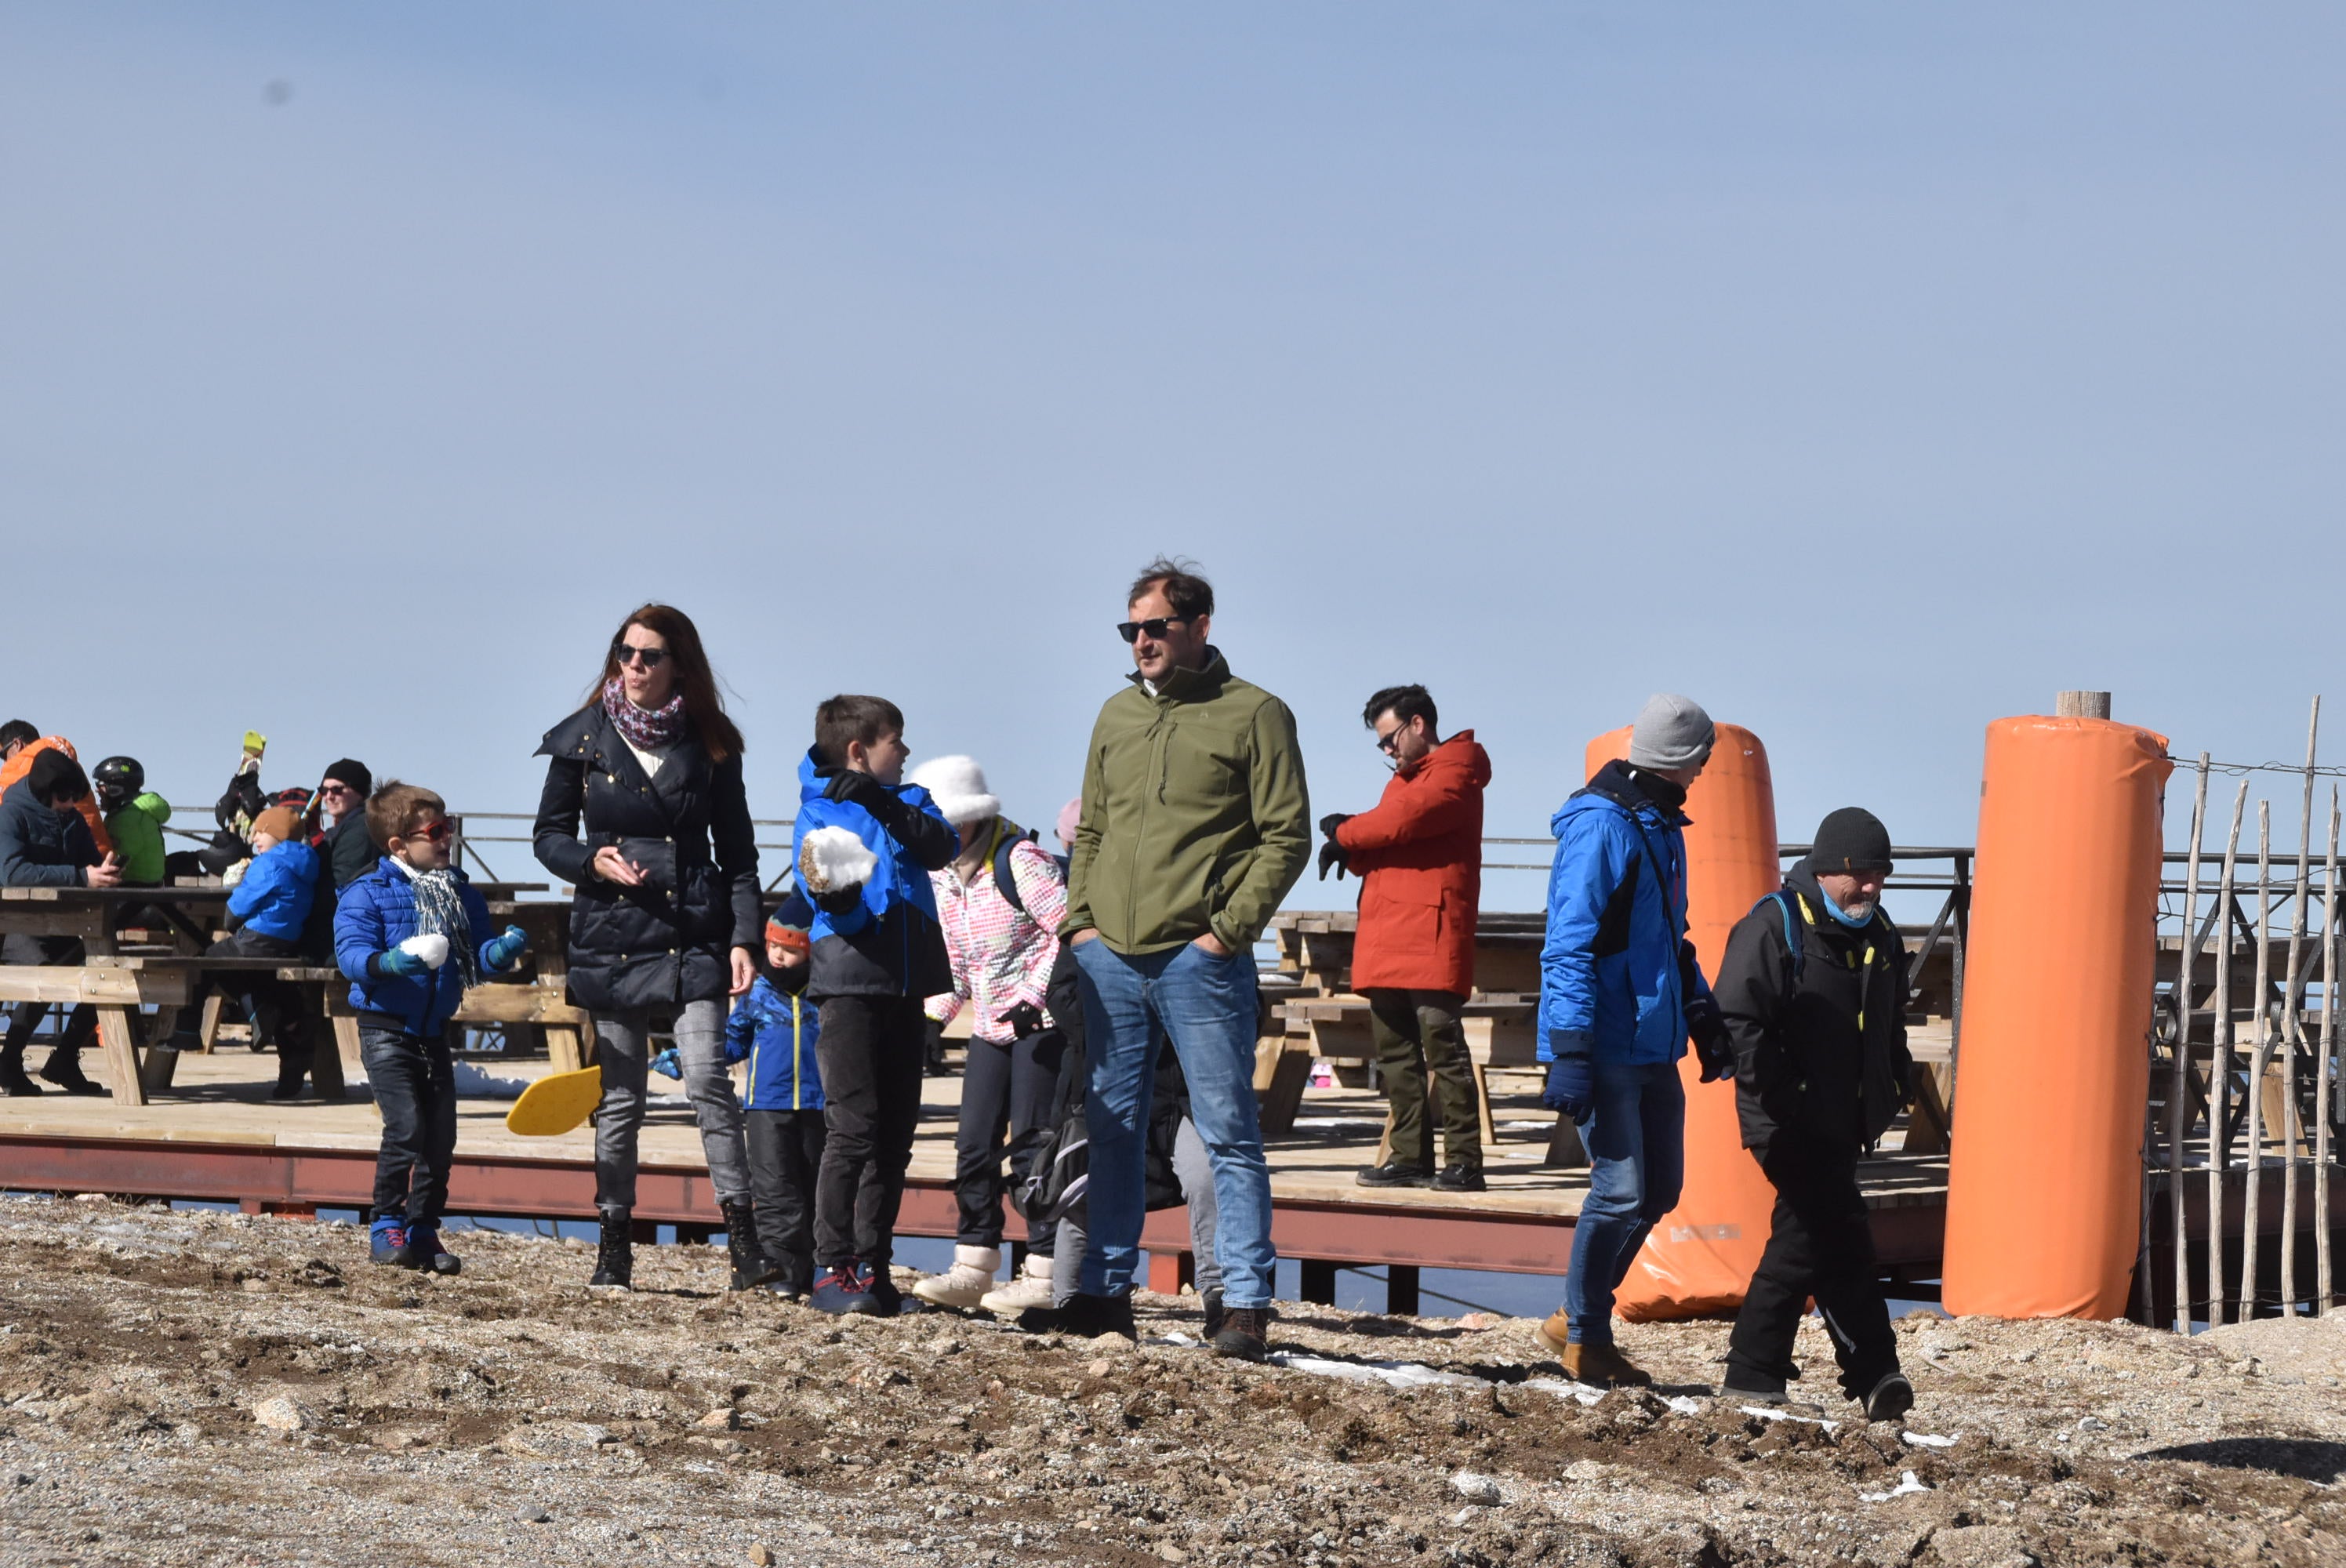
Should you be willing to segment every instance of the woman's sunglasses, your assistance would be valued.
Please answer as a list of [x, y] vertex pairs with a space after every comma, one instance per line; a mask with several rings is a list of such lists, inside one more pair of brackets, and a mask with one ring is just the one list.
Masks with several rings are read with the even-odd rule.
[[1130, 621], [1118, 623], [1116, 629], [1122, 639], [1127, 644], [1134, 644], [1143, 632], [1155, 641], [1164, 639], [1170, 626], [1188, 623], [1194, 617], [1183, 616], [1166, 617], [1154, 617], [1136, 622]]
[[615, 662], [623, 667], [633, 662], [638, 662], [647, 669], [658, 668], [668, 657], [668, 651], [663, 648], [637, 647], [616, 641], [611, 648]]

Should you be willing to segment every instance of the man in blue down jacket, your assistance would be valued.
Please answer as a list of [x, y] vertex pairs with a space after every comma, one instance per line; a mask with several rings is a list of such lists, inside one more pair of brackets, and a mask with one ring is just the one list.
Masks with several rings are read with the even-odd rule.
[[1684, 1094], [1677, 1066], [1691, 1033], [1702, 1056], [1706, 1083], [1731, 1072], [1732, 1059], [1720, 1015], [1688, 942], [1684, 799], [1710, 754], [1715, 728], [1704, 710], [1685, 697], [1664, 694], [1649, 698], [1635, 725], [1627, 762], [1610, 762], [1551, 819], [1558, 842], [1551, 877], [1538, 1021], [1539, 1055], [1551, 1064], [1543, 1103], [1580, 1123], [1592, 1166], [1590, 1189], [1576, 1223], [1564, 1304], [1538, 1330], [1572, 1377], [1599, 1386], [1650, 1382], [1613, 1344], [1611, 1316], [1615, 1293], [1653, 1227], [1678, 1201], [1684, 1171]]

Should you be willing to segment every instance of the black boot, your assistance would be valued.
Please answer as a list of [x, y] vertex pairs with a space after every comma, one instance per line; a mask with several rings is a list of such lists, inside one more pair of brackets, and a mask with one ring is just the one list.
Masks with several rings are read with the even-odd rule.
[[590, 1281], [590, 1288], [632, 1288], [632, 1230], [631, 1211], [621, 1208], [607, 1208], [599, 1211], [600, 1233], [596, 1270]]
[[37, 1084], [25, 1072], [21, 1047], [0, 1048], [0, 1096], [37, 1096], [43, 1092]]
[[53, 1051], [40, 1075], [43, 1080], [61, 1089], [69, 1095], [96, 1096], [104, 1095], [106, 1090], [85, 1076], [79, 1063], [79, 1051], [59, 1048]]
[[311, 1053], [307, 1044], [284, 1041], [279, 1044], [280, 1063], [278, 1083], [269, 1095], [272, 1100], [288, 1101], [300, 1096], [309, 1070]]
[[727, 1230], [731, 1269], [729, 1288], [738, 1292], [779, 1279], [781, 1270], [762, 1257], [756, 1243], [752, 1204], [742, 1199], [720, 1204]]

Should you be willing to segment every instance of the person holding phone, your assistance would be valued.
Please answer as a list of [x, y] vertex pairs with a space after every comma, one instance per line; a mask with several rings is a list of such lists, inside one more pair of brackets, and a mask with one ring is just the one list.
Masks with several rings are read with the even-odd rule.
[[536, 860], [575, 888], [568, 942], [567, 998], [592, 1015], [604, 1087], [597, 1125], [597, 1183], [601, 1237], [593, 1286], [631, 1287], [631, 1222], [651, 1034], [672, 1034], [729, 1235], [733, 1288], [745, 1289], [776, 1277], [757, 1252], [741, 1107], [724, 1062], [727, 997], [749, 992], [758, 973], [753, 955], [764, 923], [754, 835], [743, 782], [741, 734], [722, 709], [715, 677], [692, 620], [673, 606], [647, 603], [622, 621], [584, 707], [546, 733], [538, 753], [550, 760], [533, 835]]

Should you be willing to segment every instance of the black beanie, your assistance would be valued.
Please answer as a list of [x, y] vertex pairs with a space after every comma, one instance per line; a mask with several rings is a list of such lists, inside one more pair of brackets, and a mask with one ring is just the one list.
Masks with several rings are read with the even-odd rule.
[[334, 779], [356, 790], [362, 798], [371, 796], [372, 791], [371, 772], [364, 764], [353, 759], [345, 758], [329, 765], [321, 775], [321, 779]]
[[76, 802], [89, 794], [89, 787], [86, 774], [78, 763], [60, 750], [53, 748], [39, 752], [31, 762], [26, 776], [34, 796], [46, 805], [61, 799]]
[[1819, 826], [1808, 863], [1812, 873], [1837, 874], [1868, 871], [1888, 871], [1892, 865], [1892, 840], [1881, 820], [1862, 808], [1847, 807], [1831, 811]]

